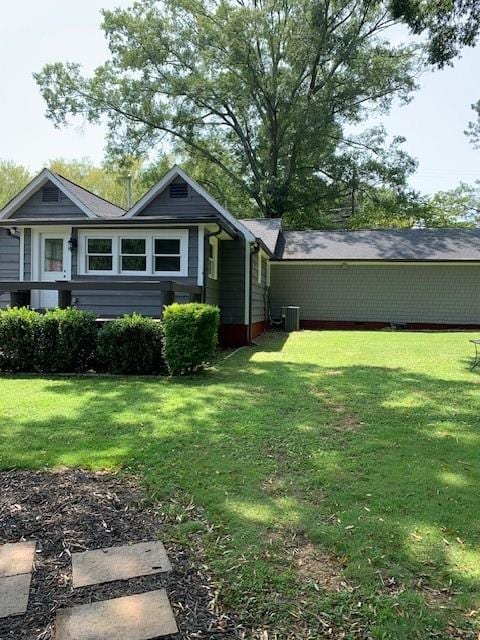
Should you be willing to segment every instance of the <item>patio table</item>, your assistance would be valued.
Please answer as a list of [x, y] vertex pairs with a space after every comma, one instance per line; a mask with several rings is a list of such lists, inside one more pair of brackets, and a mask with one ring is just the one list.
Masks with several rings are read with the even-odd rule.
[[471, 339], [469, 340], [475, 347], [475, 357], [473, 363], [471, 367], [471, 370], [475, 369], [480, 363], [480, 339]]

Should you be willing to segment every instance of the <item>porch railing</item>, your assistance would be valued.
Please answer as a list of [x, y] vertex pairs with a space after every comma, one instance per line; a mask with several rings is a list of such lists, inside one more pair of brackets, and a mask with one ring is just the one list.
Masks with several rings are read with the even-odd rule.
[[140, 291], [161, 293], [164, 301], [164, 306], [175, 302], [175, 293], [187, 293], [191, 295], [193, 300], [197, 301], [201, 299], [202, 288], [199, 286], [189, 285], [173, 281], [137, 280], [85, 280], [64, 280], [51, 282], [27, 281], [0, 281], [0, 293], [10, 293], [10, 306], [30, 306], [31, 290], [51, 290], [58, 291], [58, 307], [67, 308], [72, 305], [72, 291]]

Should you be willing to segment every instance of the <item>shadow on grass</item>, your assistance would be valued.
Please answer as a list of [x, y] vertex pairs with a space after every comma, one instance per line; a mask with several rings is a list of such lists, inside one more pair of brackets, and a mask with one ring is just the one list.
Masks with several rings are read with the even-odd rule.
[[[345, 366], [331, 369], [308, 363], [299, 364], [273, 355], [284, 346], [278, 338], [261, 347], [272, 352], [267, 360], [251, 358], [252, 350], [245, 350], [220, 366], [219, 370], [193, 379], [176, 380], [59, 378], [8, 378], [35, 385], [31, 408], [0, 419], [1, 467], [6, 468], [65, 464], [92, 468], [111, 466], [141, 470], [153, 492], [162, 495], [180, 491], [189, 495], [230, 535], [235, 553], [258, 556], [272, 531], [294, 530], [343, 558], [348, 578], [376, 590], [384, 577], [393, 576], [411, 586], [421, 577], [428, 582], [449, 585], [465, 594], [477, 592], [480, 585], [480, 522], [478, 515], [480, 430], [477, 382], [444, 380], [397, 367]], [[44, 407], [35, 393], [51, 401]]]

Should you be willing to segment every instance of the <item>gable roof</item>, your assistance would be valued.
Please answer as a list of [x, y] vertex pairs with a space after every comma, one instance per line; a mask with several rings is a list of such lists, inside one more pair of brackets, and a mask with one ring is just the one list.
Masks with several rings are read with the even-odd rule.
[[272, 219], [242, 219], [240, 222], [252, 232], [255, 237], [260, 239], [271, 253], [274, 256], [277, 244], [277, 243], [281, 229], [281, 219], [278, 218]]
[[126, 213], [125, 218], [132, 218], [136, 216], [178, 176], [183, 180], [202, 197], [232, 226], [243, 234], [249, 241], [254, 241], [255, 237], [247, 227], [243, 225], [240, 221], [221, 205], [198, 183], [181, 169], [178, 165], [174, 165], [163, 177], [160, 181], [159, 181]]
[[125, 212], [122, 208], [100, 197], [88, 190], [74, 183], [60, 175], [45, 168], [18, 194], [0, 211], [0, 219], [8, 219], [22, 205], [33, 195], [49, 181], [51, 182], [61, 191], [90, 218], [94, 219], [99, 218], [118, 218], [123, 216]]
[[480, 261], [480, 229], [428, 229], [344, 231], [335, 232], [329, 231], [288, 231], [283, 233], [277, 249], [277, 258], [283, 261], [294, 260], [323, 260], [414, 261]]
[[116, 218], [124, 216], [126, 212], [126, 210], [99, 196], [83, 187], [80, 186], [59, 174], [55, 174], [56, 176], [65, 187], [68, 193], [76, 196], [90, 211], [94, 212], [97, 217], [102, 218]]

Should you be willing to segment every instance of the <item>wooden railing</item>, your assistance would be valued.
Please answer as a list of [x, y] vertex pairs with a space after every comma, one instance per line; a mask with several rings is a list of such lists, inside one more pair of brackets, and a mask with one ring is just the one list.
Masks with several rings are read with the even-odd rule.
[[30, 306], [30, 295], [32, 290], [58, 290], [59, 298], [58, 306], [63, 309], [72, 305], [72, 291], [145, 291], [162, 293], [164, 306], [174, 302], [176, 293], [189, 293], [195, 301], [201, 299], [202, 287], [184, 284], [175, 281], [137, 280], [115, 280], [111, 279], [93, 280], [62, 280], [49, 282], [29, 281], [0, 281], [0, 293], [10, 293], [10, 306]]

